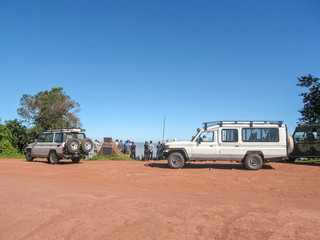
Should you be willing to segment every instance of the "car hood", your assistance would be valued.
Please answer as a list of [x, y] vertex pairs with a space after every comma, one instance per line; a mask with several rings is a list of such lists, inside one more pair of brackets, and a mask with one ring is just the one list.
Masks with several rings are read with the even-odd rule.
[[166, 148], [173, 148], [184, 147], [192, 145], [192, 142], [190, 141], [173, 141], [175, 142], [171, 142], [164, 144], [168, 147]]

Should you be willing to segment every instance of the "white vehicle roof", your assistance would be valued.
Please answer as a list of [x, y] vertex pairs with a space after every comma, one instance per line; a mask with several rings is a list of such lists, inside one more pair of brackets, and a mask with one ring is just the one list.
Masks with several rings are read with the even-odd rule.
[[248, 120], [246, 121], [220, 121], [204, 122], [203, 125], [204, 125], [203, 129], [205, 130], [219, 127], [226, 126], [243, 126], [252, 127], [257, 126], [261, 127], [262, 126], [266, 126], [271, 127], [269, 126], [281, 127], [285, 127], [285, 124], [283, 124], [283, 121], [252, 121]]

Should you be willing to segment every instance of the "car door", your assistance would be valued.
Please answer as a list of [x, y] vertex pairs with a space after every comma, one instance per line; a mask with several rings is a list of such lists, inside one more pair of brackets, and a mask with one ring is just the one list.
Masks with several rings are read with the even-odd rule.
[[46, 134], [40, 134], [37, 140], [36, 139], [36, 143], [32, 149], [32, 155], [35, 157], [41, 157], [42, 153], [42, 150], [43, 144], [45, 141]]
[[219, 147], [217, 143], [217, 132], [216, 130], [208, 131], [210, 130], [206, 131], [203, 131], [199, 136], [197, 139], [193, 140], [192, 151], [192, 155], [191, 159], [194, 160], [219, 160]]
[[237, 129], [220, 129], [220, 155], [220, 159], [223, 160], [241, 160], [243, 157], [240, 152], [239, 137], [239, 130]]
[[41, 152], [42, 157], [48, 157], [49, 155], [49, 151], [54, 148], [53, 138], [54, 134], [52, 133], [48, 133], [47, 135], [46, 133], [45, 141], [42, 145]]

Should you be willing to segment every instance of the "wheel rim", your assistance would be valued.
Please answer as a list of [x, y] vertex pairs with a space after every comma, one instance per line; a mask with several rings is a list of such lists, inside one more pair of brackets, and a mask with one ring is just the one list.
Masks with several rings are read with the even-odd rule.
[[71, 149], [74, 150], [74, 151], [78, 149], [78, 144], [75, 142], [74, 141], [71, 145]]
[[182, 162], [180, 158], [179, 157], [175, 157], [172, 159], [172, 163], [175, 165], [178, 165]]
[[85, 142], [84, 147], [86, 150], [87, 150], [91, 149], [91, 145], [92, 146], [90, 142]]
[[56, 160], [56, 155], [52, 153], [50, 156], [52, 162], [55, 162]]
[[259, 164], [259, 159], [255, 157], [256, 158], [252, 158], [250, 161], [250, 165], [253, 166], [258, 166]]

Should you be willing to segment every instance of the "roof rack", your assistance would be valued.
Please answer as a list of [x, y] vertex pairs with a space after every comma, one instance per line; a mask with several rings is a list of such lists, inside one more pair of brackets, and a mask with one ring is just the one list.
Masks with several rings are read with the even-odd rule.
[[74, 132], [83, 132], [86, 130], [84, 129], [77, 128], [74, 128], [70, 129], [51, 129], [43, 132], [51, 132], [49, 133], [58, 132], [63, 132], [67, 131]]
[[254, 120], [256, 121], [251, 120], [247, 120], [235, 121], [228, 120], [226, 121], [218, 121], [204, 122], [203, 124], [206, 131], [208, 127], [218, 125], [221, 127], [225, 124], [242, 124], [246, 123], [250, 125], [251, 128], [254, 124], [276, 124], [280, 127], [282, 126], [283, 122], [283, 121], [265, 120]]

